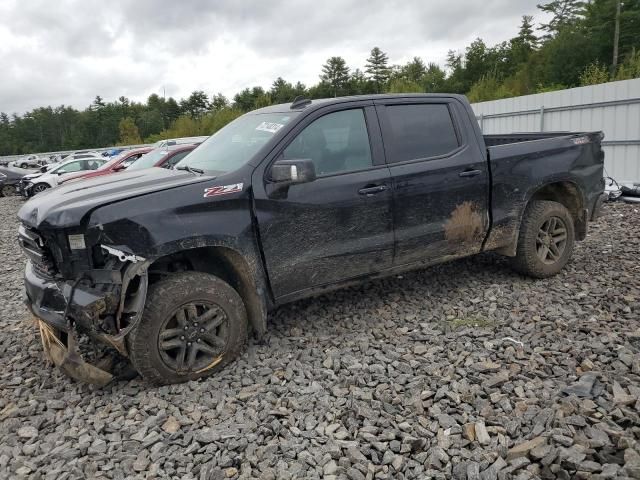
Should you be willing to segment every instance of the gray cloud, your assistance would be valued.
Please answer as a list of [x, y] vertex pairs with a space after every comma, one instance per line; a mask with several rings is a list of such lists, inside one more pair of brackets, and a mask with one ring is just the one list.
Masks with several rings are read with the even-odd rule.
[[200, 0], [184, 1], [126, 0], [107, 2], [100, 0], [3, 0], [0, 11], [4, 23], [0, 26], [0, 64], [3, 68], [0, 90], [0, 111], [21, 112], [37, 106], [67, 104], [83, 108], [98, 94], [111, 101], [121, 95], [140, 100], [152, 92], [161, 93], [164, 85], [168, 95], [185, 96], [195, 89], [232, 94], [248, 86], [259, 84], [265, 87], [278, 75], [293, 81], [316, 83], [322, 62], [330, 55], [343, 55], [352, 68], [362, 68], [370, 49], [377, 45], [389, 54], [392, 63], [401, 63], [415, 55], [442, 63], [447, 49], [461, 50], [478, 35], [491, 45], [516, 34], [522, 14], [536, 14], [536, 0], [488, 0], [484, 1], [450, 0], [446, 3], [420, 0], [325, 0], [321, 2], [305, 0], [281, 0], [242, 2], [235, 0]]

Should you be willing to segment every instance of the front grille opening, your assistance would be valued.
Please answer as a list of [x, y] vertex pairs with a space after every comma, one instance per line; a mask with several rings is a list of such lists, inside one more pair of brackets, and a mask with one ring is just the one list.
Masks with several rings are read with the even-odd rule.
[[52, 253], [45, 240], [36, 229], [23, 225], [19, 226], [18, 241], [24, 253], [31, 261], [35, 271], [42, 276], [48, 277], [52, 277], [58, 274], [58, 270], [55, 264]]

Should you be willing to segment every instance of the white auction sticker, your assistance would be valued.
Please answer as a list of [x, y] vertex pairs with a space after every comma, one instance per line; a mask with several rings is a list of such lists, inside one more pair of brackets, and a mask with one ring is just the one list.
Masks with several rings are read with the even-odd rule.
[[68, 235], [68, 239], [70, 248], [72, 250], [81, 250], [86, 248], [84, 235], [82, 234], [76, 234], [74, 235]]
[[263, 122], [257, 126], [255, 130], [261, 131], [265, 131], [271, 133], [275, 133], [285, 125], [283, 124], [271, 122]]

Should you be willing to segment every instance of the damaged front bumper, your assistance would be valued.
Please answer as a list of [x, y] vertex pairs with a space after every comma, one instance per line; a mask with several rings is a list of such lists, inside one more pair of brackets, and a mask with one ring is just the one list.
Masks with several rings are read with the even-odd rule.
[[113, 375], [105, 369], [106, 364], [101, 367], [92, 365], [85, 361], [82, 357], [78, 348], [78, 344], [75, 332], [72, 330], [65, 335], [61, 331], [57, 330], [42, 320], [38, 320], [41, 338], [44, 350], [49, 359], [59, 368], [69, 376], [75, 380], [100, 386], [105, 386], [113, 379]]
[[[107, 303], [114, 304], [113, 299], [108, 299], [109, 292], [101, 292], [95, 289], [78, 286], [74, 289], [72, 281], [57, 280], [43, 277], [38, 274], [31, 261], [27, 261], [24, 278], [25, 292], [25, 302], [27, 306], [34, 315], [59, 330], [66, 331], [68, 327], [68, 323], [64, 316], [65, 312], [79, 324], [90, 329], [96, 321], [107, 309]], [[73, 290], [73, 301], [69, 304], [72, 288]]]
[[44, 277], [29, 260], [25, 270], [25, 302], [30, 311], [38, 318], [44, 348], [51, 360], [73, 379], [104, 386], [113, 376], [104, 369], [106, 365], [94, 366], [83, 360], [78, 348], [78, 333], [87, 334], [91, 339], [114, 348], [123, 356], [128, 356], [125, 338], [141, 318], [145, 302], [148, 283], [147, 270], [149, 262], [137, 256], [135, 259], [123, 259], [118, 268], [111, 270], [93, 270], [85, 272], [74, 281]]

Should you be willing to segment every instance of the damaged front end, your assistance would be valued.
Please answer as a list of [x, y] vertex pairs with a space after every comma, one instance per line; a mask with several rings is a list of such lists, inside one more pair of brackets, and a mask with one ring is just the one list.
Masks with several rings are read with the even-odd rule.
[[108, 366], [103, 364], [99, 366], [95, 366], [85, 361], [80, 354], [76, 333], [72, 330], [65, 335], [66, 339], [66, 344], [63, 338], [63, 332], [55, 329], [43, 321], [38, 319], [39, 329], [44, 350], [50, 360], [59, 368], [72, 378], [76, 380], [101, 386], [105, 386], [113, 379], [113, 375], [107, 370]]
[[95, 365], [88, 364], [79, 352], [80, 336], [86, 335], [90, 340], [112, 347], [121, 355], [128, 356], [125, 337], [137, 324], [143, 313], [148, 284], [148, 268], [150, 261], [134, 254], [127, 247], [102, 244], [97, 242], [98, 238], [83, 234], [64, 232], [40, 232], [23, 224], [19, 231], [19, 242], [28, 259], [25, 274], [25, 302], [30, 310], [38, 319], [44, 349], [51, 360], [72, 378], [97, 385], [106, 385], [112, 378], [112, 373], [108, 371], [111, 358], [107, 358]]

